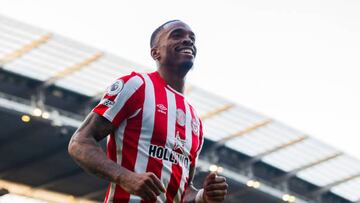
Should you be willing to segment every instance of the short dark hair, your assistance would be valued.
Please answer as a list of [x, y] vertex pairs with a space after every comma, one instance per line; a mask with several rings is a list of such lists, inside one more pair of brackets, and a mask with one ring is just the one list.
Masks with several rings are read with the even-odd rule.
[[164, 29], [165, 25], [166, 25], [173, 22], [179, 21], [181, 20], [172, 20], [168, 21], [161, 25], [152, 33], [150, 41], [150, 48], [153, 48], [155, 44], [155, 40], [160, 31]]

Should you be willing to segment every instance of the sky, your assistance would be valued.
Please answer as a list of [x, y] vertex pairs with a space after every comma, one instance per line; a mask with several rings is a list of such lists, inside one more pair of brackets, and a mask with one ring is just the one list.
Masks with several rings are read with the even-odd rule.
[[156, 67], [150, 56], [149, 43], [150, 35], [155, 28], [166, 21], [173, 19], [179, 19], [188, 23], [196, 33], [198, 53], [194, 68], [187, 78], [188, 82], [263, 114], [269, 116], [352, 155], [360, 159], [360, 149], [359, 145], [360, 125], [360, 1], [354, 0], [335, 1], [331, 0], [303, 0], [299, 1], [285, 0], [216, 0], [184, 0], [180, 1], [164, 0], [139, 1], [135, 0], [63, 0], [59, 1], [37, 0], [0, 0], [0, 14], [62, 35], [150, 67]]

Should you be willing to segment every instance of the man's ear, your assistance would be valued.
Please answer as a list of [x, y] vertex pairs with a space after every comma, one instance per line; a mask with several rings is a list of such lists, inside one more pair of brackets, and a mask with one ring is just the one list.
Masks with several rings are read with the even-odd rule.
[[160, 59], [160, 53], [158, 49], [156, 48], [158, 47], [155, 47], [151, 48], [151, 55], [154, 60], [157, 61]]

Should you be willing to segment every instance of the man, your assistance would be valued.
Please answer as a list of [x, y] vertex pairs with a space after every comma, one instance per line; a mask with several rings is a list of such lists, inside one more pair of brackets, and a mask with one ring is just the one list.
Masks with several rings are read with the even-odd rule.
[[[92, 111], [72, 137], [68, 147], [69, 153], [80, 166], [89, 172], [94, 174], [111, 182], [106, 195], [105, 202], [176, 202], [216, 203], [224, 201], [227, 191], [227, 184], [224, 177], [211, 173], [207, 176], [203, 184], [203, 189], [197, 191], [192, 184], [196, 162], [203, 143], [202, 124], [194, 109], [184, 98], [183, 92], [186, 75], [193, 65], [196, 54], [195, 35], [188, 25], [178, 20], [174, 20], [165, 23], [155, 30], [151, 37], [151, 56], [157, 62], [158, 71], [148, 74], [133, 73], [120, 78], [109, 87], [102, 100]], [[106, 155], [101, 149], [97, 142], [109, 135]]]

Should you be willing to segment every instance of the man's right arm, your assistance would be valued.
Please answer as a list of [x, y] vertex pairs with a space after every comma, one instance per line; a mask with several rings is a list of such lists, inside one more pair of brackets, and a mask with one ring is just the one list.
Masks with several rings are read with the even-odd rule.
[[106, 155], [98, 143], [102, 139], [115, 130], [115, 129], [111, 122], [105, 118], [93, 112], [88, 116], [83, 123], [74, 134], [71, 139], [68, 147], [68, 151], [72, 158], [85, 170], [101, 178], [115, 183], [119, 185], [128, 192], [139, 196], [146, 201], [152, 200], [156, 200], [156, 198], [160, 193], [165, 191], [159, 179], [152, 173], [137, 174], [119, 165], [106, 157]]

